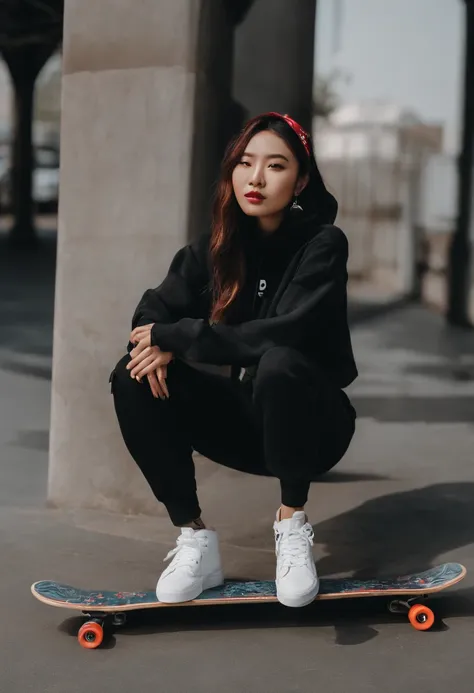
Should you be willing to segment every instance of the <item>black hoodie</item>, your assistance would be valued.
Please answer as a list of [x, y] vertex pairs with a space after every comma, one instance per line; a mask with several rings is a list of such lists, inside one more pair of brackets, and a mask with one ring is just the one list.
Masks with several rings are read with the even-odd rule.
[[295, 212], [289, 214], [276, 232], [266, 235], [255, 227], [249, 227], [244, 237], [247, 277], [242, 289], [224, 317], [225, 323], [210, 324], [211, 294], [211, 270], [209, 254], [210, 233], [206, 233], [177, 252], [161, 285], [145, 292], [133, 316], [132, 328], [153, 322], [151, 342], [162, 350], [173, 352], [175, 356], [203, 363], [232, 366], [236, 368], [247, 367], [247, 379], [253, 377], [260, 357], [274, 346], [292, 346], [322, 365], [331, 380], [340, 388], [347, 387], [357, 376], [347, 319], [347, 273], [348, 243], [343, 231], [331, 224], [319, 224], [315, 218], [304, 218]]

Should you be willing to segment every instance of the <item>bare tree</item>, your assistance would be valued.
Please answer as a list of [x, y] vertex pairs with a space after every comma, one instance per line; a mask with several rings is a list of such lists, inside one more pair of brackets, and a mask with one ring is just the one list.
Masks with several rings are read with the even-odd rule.
[[316, 79], [313, 94], [313, 106], [312, 108], [313, 116], [328, 118], [331, 114], [340, 104], [339, 88], [341, 83], [348, 84], [351, 78], [350, 75], [337, 69], [326, 75], [318, 75]]

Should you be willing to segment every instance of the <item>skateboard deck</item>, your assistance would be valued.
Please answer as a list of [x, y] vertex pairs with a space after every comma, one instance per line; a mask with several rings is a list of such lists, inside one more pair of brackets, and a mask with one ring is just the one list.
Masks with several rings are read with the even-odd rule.
[[[114, 625], [124, 625], [127, 611], [157, 608], [227, 604], [277, 602], [275, 581], [237, 581], [227, 580], [221, 586], [204, 591], [199, 597], [191, 601], [173, 604], [159, 602], [154, 591], [124, 592], [101, 590], [85, 590], [52, 581], [38, 581], [31, 586], [32, 593], [39, 601], [57, 607], [80, 611], [92, 618], [79, 630], [79, 641], [84, 647], [95, 648], [102, 642], [103, 634], [102, 627], [110, 622]], [[348, 598], [383, 596], [400, 598], [390, 602], [389, 610], [396, 613], [408, 611], [411, 624], [419, 630], [426, 630], [434, 624], [434, 613], [422, 604], [413, 604], [419, 599], [452, 586], [464, 578], [467, 569], [459, 563], [446, 563], [422, 572], [392, 578], [359, 580], [351, 578], [321, 578], [320, 589], [315, 601]], [[97, 632], [87, 634], [87, 626]]]

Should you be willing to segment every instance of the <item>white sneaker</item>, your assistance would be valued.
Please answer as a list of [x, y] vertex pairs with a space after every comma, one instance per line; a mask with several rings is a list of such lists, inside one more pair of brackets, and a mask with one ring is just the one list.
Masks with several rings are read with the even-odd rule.
[[291, 519], [279, 520], [278, 514], [274, 526], [276, 546], [275, 552], [277, 557], [276, 582], [277, 598], [283, 604], [290, 607], [301, 607], [307, 605], [315, 599], [319, 589], [319, 582], [312, 550], [314, 533], [312, 527], [307, 521], [305, 513], [301, 511], [296, 511]]
[[190, 528], [182, 528], [176, 543], [176, 548], [170, 551], [164, 560], [168, 560], [174, 556], [172, 561], [159, 578], [156, 589], [156, 594], [159, 601], [167, 603], [176, 603], [188, 601], [197, 598], [204, 590], [221, 585], [224, 581], [219, 550], [218, 537], [216, 531], [207, 529], [197, 530]]

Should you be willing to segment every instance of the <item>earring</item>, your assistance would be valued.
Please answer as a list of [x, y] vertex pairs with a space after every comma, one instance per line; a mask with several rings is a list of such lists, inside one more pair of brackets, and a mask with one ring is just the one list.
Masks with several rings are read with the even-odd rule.
[[303, 208], [299, 205], [297, 196], [295, 196], [295, 198], [291, 207], [291, 211], [298, 212], [302, 212], [303, 210]]

